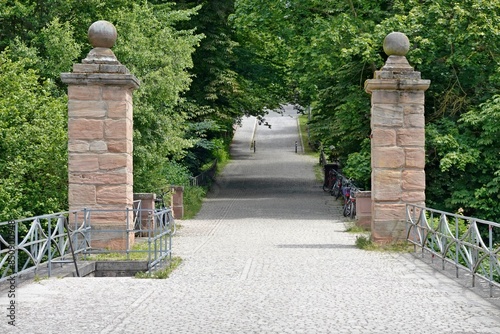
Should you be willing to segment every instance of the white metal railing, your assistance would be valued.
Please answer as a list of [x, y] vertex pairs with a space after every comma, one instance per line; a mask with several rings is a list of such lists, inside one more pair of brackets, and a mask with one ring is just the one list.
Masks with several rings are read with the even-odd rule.
[[82, 253], [88, 246], [90, 227], [87, 214], [82, 211], [68, 211], [17, 220], [13, 220], [6, 222], [0, 222], [0, 282], [4, 280], [9, 276], [21, 274], [33, 268], [37, 268], [43, 263], [47, 263], [48, 276], [51, 276], [52, 264], [58, 262], [73, 262], [74, 258], [73, 254]]
[[500, 224], [498, 223], [436, 210], [413, 204], [406, 204], [407, 228], [407, 241], [422, 249], [422, 254], [426, 251], [441, 259], [443, 270], [446, 262], [455, 265], [457, 278], [461, 268], [472, 274], [472, 286], [475, 286], [476, 276], [488, 282], [491, 297], [493, 294], [493, 287], [500, 288]]
[[[77, 257], [98, 253], [124, 253], [128, 259], [133, 252], [147, 253], [148, 268], [150, 272], [166, 259], [171, 257], [171, 238], [175, 233], [175, 223], [171, 208], [164, 208], [153, 210], [142, 210], [137, 202], [134, 209], [116, 210], [91, 210], [87, 209], [50, 214], [30, 218], [0, 222], [0, 283], [19, 275], [32, 271], [36, 272], [40, 268], [47, 268], [47, 276], [51, 276], [53, 265], [57, 263], [75, 262], [75, 266], [78, 273], [76, 261]], [[111, 215], [118, 212], [125, 212], [126, 221], [123, 229], [117, 230], [97, 228], [92, 227], [92, 217]], [[122, 249], [112, 250], [92, 247], [93, 239], [99, 238], [106, 240], [106, 235], [112, 237], [120, 234], [127, 245]], [[133, 249], [129, 242], [131, 235], [140, 235], [146, 238], [147, 247], [140, 249]], [[142, 220], [142, 216], [147, 216], [147, 220]], [[133, 217], [133, 221], [128, 221], [129, 217]]]

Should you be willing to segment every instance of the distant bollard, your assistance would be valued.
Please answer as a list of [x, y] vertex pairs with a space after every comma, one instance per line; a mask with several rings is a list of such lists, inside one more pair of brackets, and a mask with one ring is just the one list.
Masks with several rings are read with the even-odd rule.
[[298, 153], [298, 143], [299, 142], [295, 141], [295, 153]]
[[256, 143], [257, 142], [253, 141], [253, 151], [255, 154], [256, 150]]

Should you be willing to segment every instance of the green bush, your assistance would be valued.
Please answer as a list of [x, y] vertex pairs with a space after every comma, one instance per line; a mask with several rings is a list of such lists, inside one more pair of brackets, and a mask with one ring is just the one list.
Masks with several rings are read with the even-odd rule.
[[201, 208], [203, 200], [206, 194], [206, 190], [203, 187], [187, 186], [184, 189], [184, 219], [190, 219], [194, 217], [198, 213]]

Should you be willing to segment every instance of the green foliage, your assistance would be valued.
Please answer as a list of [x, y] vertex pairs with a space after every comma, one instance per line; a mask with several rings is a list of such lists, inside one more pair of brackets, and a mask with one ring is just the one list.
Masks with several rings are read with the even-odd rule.
[[184, 191], [184, 219], [190, 219], [194, 217], [199, 211], [202, 205], [203, 199], [206, 195], [206, 191], [204, 188], [200, 187], [189, 186], [185, 186]]
[[374, 250], [375, 247], [370, 237], [365, 235], [361, 235], [356, 237], [355, 244], [359, 249], [368, 250]]
[[172, 185], [188, 185], [190, 180], [191, 175], [187, 167], [177, 162], [170, 162], [163, 165], [162, 174], [165, 178], [167, 184]]
[[[433, 83], [426, 93], [427, 146], [428, 160], [426, 168], [428, 205], [450, 211], [461, 207], [469, 214], [498, 221], [500, 217], [498, 206], [499, 196], [498, 144], [497, 109], [500, 77], [498, 58], [500, 51], [498, 28], [500, 24], [500, 3], [468, 0], [459, 2], [418, 0], [321, 2], [316, 0], [290, 1], [242, 0], [237, 2], [234, 21], [256, 54], [267, 61], [285, 66], [289, 91], [293, 92], [294, 101], [314, 107], [309, 127], [312, 141], [321, 143], [325, 147], [335, 146], [335, 154], [345, 166], [344, 171], [368, 186], [370, 175], [368, 150], [365, 142], [370, 133], [369, 114], [370, 110], [369, 99], [363, 88], [365, 80], [372, 78], [373, 71], [380, 68], [387, 57], [382, 50], [383, 39], [391, 31], [403, 31], [413, 44], [407, 56], [410, 63]], [[492, 121], [484, 122], [487, 116]]]
[[[191, 31], [176, 30], [174, 26], [181, 21], [187, 20], [197, 12], [193, 10], [176, 11], [165, 5], [152, 5], [145, 4], [133, 5], [131, 10], [117, 12], [115, 16], [117, 29], [122, 37], [117, 42], [115, 54], [141, 82], [141, 88], [134, 95], [134, 192], [157, 192], [168, 185], [163, 172], [164, 166], [185, 156], [186, 150], [194, 145], [194, 141], [185, 137], [188, 130], [188, 114], [174, 110], [180, 101], [180, 94], [188, 89], [191, 80], [187, 69], [193, 67], [191, 55], [202, 36], [196, 35]], [[165, 44], [165, 48], [157, 47]]]
[[343, 173], [349, 178], [356, 181], [356, 186], [364, 190], [371, 190], [371, 180], [370, 176], [371, 172], [371, 164], [370, 143], [368, 139], [362, 143], [362, 151], [350, 154], [344, 168], [343, 169]]
[[[31, 67], [38, 59], [26, 58], [14, 55], [7, 49], [0, 53], [0, 221], [27, 216], [43, 214], [60, 211], [66, 209], [67, 166], [66, 101], [65, 97], [55, 97], [50, 94], [54, 89], [50, 81], [42, 79]], [[14, 62], [11, 58], [18, 58]]]
[[226, 160], [234, 123], [245, 114], [260, 115], [286, 101], [313, 107], [308, 127], [311, 142], [335, 147], [334, 154], [344, 166], [344, 172], [368, 188], [370, 175], [369, 166], [370, 102], [363, 85], [386, 60], [381, 43], [390, 31], [404, 31], [412, 44], [407, 60], [433, 84], [426, 93], [427, 149], [427, 205], [450, 211], [463, 207], [465, 214], [500, 221], [499, 121], [500, 54], [500, 3], [469, 0], [454, 2], [427, 0], [391, 0], [323, 2], [318, 0], [219, 0], [209, 1], [185, 0], [176, 2], [119, 0], [106, 1], [20, 0], [0, 3], [0, 68], [0, 211], [4, 218], [60, 210], [66, 206], [65, 86], [60, 82], [59, 74], [66, 71], [90, 49], [85, 35], [90, 24], [97, 19], [111, 20], [119, 30], [117, 44], [113, 49], [118, 58], [141, 82], [141, 88], [134, 93], [134, 187], [136, 192], [157, 192], [172, 183], [183, 183], [213, 159]]

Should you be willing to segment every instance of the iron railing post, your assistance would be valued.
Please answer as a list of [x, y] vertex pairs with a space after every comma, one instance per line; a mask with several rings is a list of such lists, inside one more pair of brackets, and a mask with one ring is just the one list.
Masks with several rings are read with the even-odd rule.
[[[51, 264], [52, 258], [52, 254], [51, 249], [52, 245], [51, 241], [52, 237], [51, 228], [51, 217], [49, 217], [47, 218], [48, 226], [47, 242], [48, 262], [48, 277], [51, 277], [51, 268], [52, 262]], [[41, 257], [42, 259], [43, 257], [43, 253]]]

